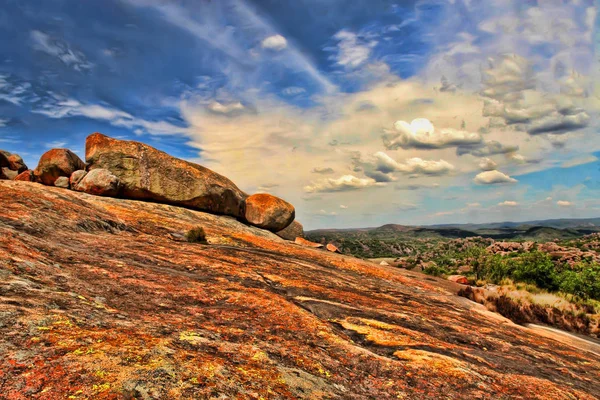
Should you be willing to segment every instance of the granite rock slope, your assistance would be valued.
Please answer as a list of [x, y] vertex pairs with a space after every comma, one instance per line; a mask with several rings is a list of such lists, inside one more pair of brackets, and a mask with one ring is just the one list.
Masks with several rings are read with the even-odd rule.
[[[600, 382], [599, 355], [517, 325], [453, 293], [454, 283], [290, 243], [267, 231], [242, 224], [234, 219], [162, 204], [94, 196], [28, 182], [4, 181], [0, 183], [0, 399], [110, 399], [133, 398], [158, 399], [427, 399], [597, 399]], [[186, 243], [184, 233], [199, 225], [205, 229], [209, 245]]]

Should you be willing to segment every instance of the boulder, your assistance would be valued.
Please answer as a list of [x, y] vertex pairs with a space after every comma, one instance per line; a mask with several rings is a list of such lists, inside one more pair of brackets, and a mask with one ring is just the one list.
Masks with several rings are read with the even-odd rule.
[[59, 177], [63, 176], [69, 178], [74, 171], [78, 170], [85, 169], [85, 165], [81, 159], [74, 153], [67, 149], [52, 149], [42, 155], [37, 167], [34, 171], [34, 174], [37, 180], [46, 185], [51, 186]]
[[87, 171], [83, 170], [77, 170], [71, 174], [69, 181], [72, 188], [75, 188], [87, 173]]
[[18, 175], [13, 179], [16, 181], [21, 181], [34, 182], [35, 180], [34, 171], [32, 170], [26, 170]]
[[54, 186], [62, 188], [69, 189], [70, 187], [69, 178], [62, 176], [58, 178], [57, 178], [55, 182], [54, 181]]
[[298, 237], [303, 238], [304, 234], [303, 227], [301, 223], [297, 221], [293, 221], [293, 222], [281, 231], [276, 232], [276, 236], [277, 235], [282, 238], [287, 240], [294, 241]]
[[303, 246], [316, 248], [320, 248], [324, 247], [323, 244], [319, 243], [312, 242], [300, 237], [296, 237], [295, 242], [294, 240], [295, 243]]
[[285, 201], [275, 196], [264, 193], [260, 193], [248, 197], [245, 202], [245, 210], [244, 217], [246, 221], [255, 226], [277, 232], [282, 230], [292, 223], [295, 217], [295, 210], [293, 206]]
[[9, 179], [13, 180], [21, 173], [27, 170], [27, 167], [20, 156], [0, 149], [0, 179]]
[[121, 196], [125, 198], [159, 202], [187, 207], [203, 211], [239, 217], [243, 217], [244, 200], [247, 196], [230, 180], [202, 166], [173, 157], [150, 146], [138, 142], [113, 139], [99, 133], [94, 133], [86, 139], [86, 159], [90, 171], [97, 169], [106, 169], [119, 179], [122, 185]]
[[14, 180], [19, 173], [17, 171], [4, 167], [6, 168], [1, 168], [0, 176], [1, 175], [7, 177], [4, 179], [13, 180]]
[[112, 174], [111, 171], [104, 169], [94, 169], [85, 175], [80, 181], [74, 189], [78, 191], [94, 195], [112, 197], [117, 196], [121, 189], [122, 185], [118, 177]]
[[11, 154], [7, 157], [10, 165], [9, 166], [10, 169], [17, 172], [19, 174], [27, 170], [28, 168], [27, 166], [21, 157], [17, 154]]
[[1, 150], [0, 151], [0, 169], [3, 168], [8, 168], [10, 167], [10, 163], [8, 159], [8, 158], [10, 155], [11, 154], [5, 151]]
[[326, 245], [326, 249], [331, 252], [337, 253], [341, 253], [341, 252], [336, 246], [331, 243], [330, 243]]
[[448, 280], [459, 284], [468, 285], [469, 283], [468, 279], [465, 276], [461, 275], [451, 275], [447, 277]]

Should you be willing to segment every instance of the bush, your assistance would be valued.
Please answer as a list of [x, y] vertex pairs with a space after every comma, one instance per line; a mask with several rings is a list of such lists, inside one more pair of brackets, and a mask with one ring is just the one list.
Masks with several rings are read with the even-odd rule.
[[527, 253], [527, 254], [515, 261], [514, 268], [511, 275], [517, 281], [534, 284], [540, 288], [542, 288], [554, 291], [558, 289], [559, 285], [558, 278], [554, 264], [548, 254], [537, 251]]
[[596, 264], [586, 264], [584, 265], [578, 265], [576, 269], [563, 271], [560, 275], [560, 290], [566, 293], [572, 294], [583, 299], [593, 299], [600, 300], [600, 265]]
[[185, 236], [187, 241], [191, 243], [202, 243], [206, 244], [208, 243], [206, 239], [206, 234], [203, 228], [201, 227], [195, 227], [187, 232]]

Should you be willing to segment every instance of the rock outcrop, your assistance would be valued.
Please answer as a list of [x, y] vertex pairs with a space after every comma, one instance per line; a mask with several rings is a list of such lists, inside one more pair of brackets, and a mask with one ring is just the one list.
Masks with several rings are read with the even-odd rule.
[[87, 173], [87, 171], [83, 170], [78, 170], [74, 172], [73, 172], [70, 177], [69, 179], [71, 187], [74, 188], [78, 185], [80, 181], [84, 178]]
[[27, 167], [23, 160], [19, 155], [15, 154], [2, 150], [0, 150], [0, 179], [7, 180], [14, 180], [18, 175], [27, 170]]
[[94, 133], [86, 139], [86, 160], [89, 166], [88, 170], [101, 169], [108, 170], [119, 179], [122, 185], [122, 196], [130, 199], [145, 200], [188, 207], [199, 210], [239, 217], [243, 217], [243, 203], [247, 195], [243, 192], [230, 180], [202, 166], [176, 158], [143, 143], [113, 139], [99, 133]]
[[74, 171], [85, 169], [85, 165], [81, 159], [74, 153], [67, 149], [52, 149], [42, 155], [37, 167], [34, 171], [35, 179], [45, 185], [52, 186], [59, 177], [65, 177], [69, 178]]
[[263, 193], [259, 193], [248, 197], [245, 201], [245, 210], [244, 219], [253, 225], [275, 232], [281, 231], [293, 222], [295, 215], [295, 209], [291, 204], [273, 195]]
[[54, 181], [54, 186], [61, 188], [68, 189], [70, 188], [69, 178], [64, 176], [60, 176], [62, 177], [57, 178], [55, 182]]
[[297, 237], [304, 238], [304, 230], [302, 224], [295, 220], [292, 223], [282, 230], [276, 232], [276, 236], [277, 235], [282, 238], [287, 240], [294, 241]]
[[20, 181], [33, 182], [35, 181], [35, 177], [34, 172], [33, 170], [26, 170], [14, 178], [15, 181]]
[[296, 237], [296, 238], [294, 241], [296, 244], [307, 247], [318, 248], [323, 248], [324, 246], [323, 244], [310, 241], [300, 237]]
[[[164, 399], [211, 399], [223, 394], [230, 399], [439, 399], [596, 399], [600, 380], [599, 354], [579, 347], [565, 339], [543, 337], [451, 292], [452, 282], [378, 264], [284, 242], [271, 233], [229, 218], [162, 204], [96, 196], [23, 182], [1, 181], [0, 194], [0, 398], [19, 400], [80, 398], [99, 399], [147, 398]], [[173, 238], [172, 234], [184, 232], [201, 225], [211, 245], [207, 247]]]
[[99, 196], [105, 196], [114, 197], [119, 195], [122, 185], [119, 179], [109, 171], [105, 169], [94, 169], [83, 176], [74, 188], [77, 191]]

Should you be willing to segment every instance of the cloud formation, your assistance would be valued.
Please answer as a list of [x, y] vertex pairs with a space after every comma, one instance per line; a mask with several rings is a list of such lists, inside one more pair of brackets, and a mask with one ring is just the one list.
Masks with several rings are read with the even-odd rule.
[[373, 179], [366, 179], [358, 178], [352, 175], [345, 175], [336, 179], [331, 178], [315, 182], [304, 187], [304, 191], [308, 193], [318, 193], [337, 192], [357, 190], [377, 186], [381, 186], [382, 184], [377, 182]]
[[261, 44], [262, 48], [276, 51], [280, 51], [287, 48], [287, 40], [282, 35], [277, 34], [268, 37], [262, 40]]
[[425, 118], [418, 118], [413, 120], [410, 124], [405, 121], [398, 120], [394, 124], [394, 130], [386, 132], [383, 138], [384, 147], [389, 150], [394, 150], [399, 148], [408, 149], [437, 149], [465, 145], [475, 145], [481, 142], [482, 138], [480, 134], [454, 129], [444, 129], [436, 130], [431, 122]]
[[497, 184], [512, 183], [516, 183], [517, 180], [497, 170], [490, 170], [492, 171], [487, 171], [477, 174], [474, 180], [475, 183], [485, 185]]

